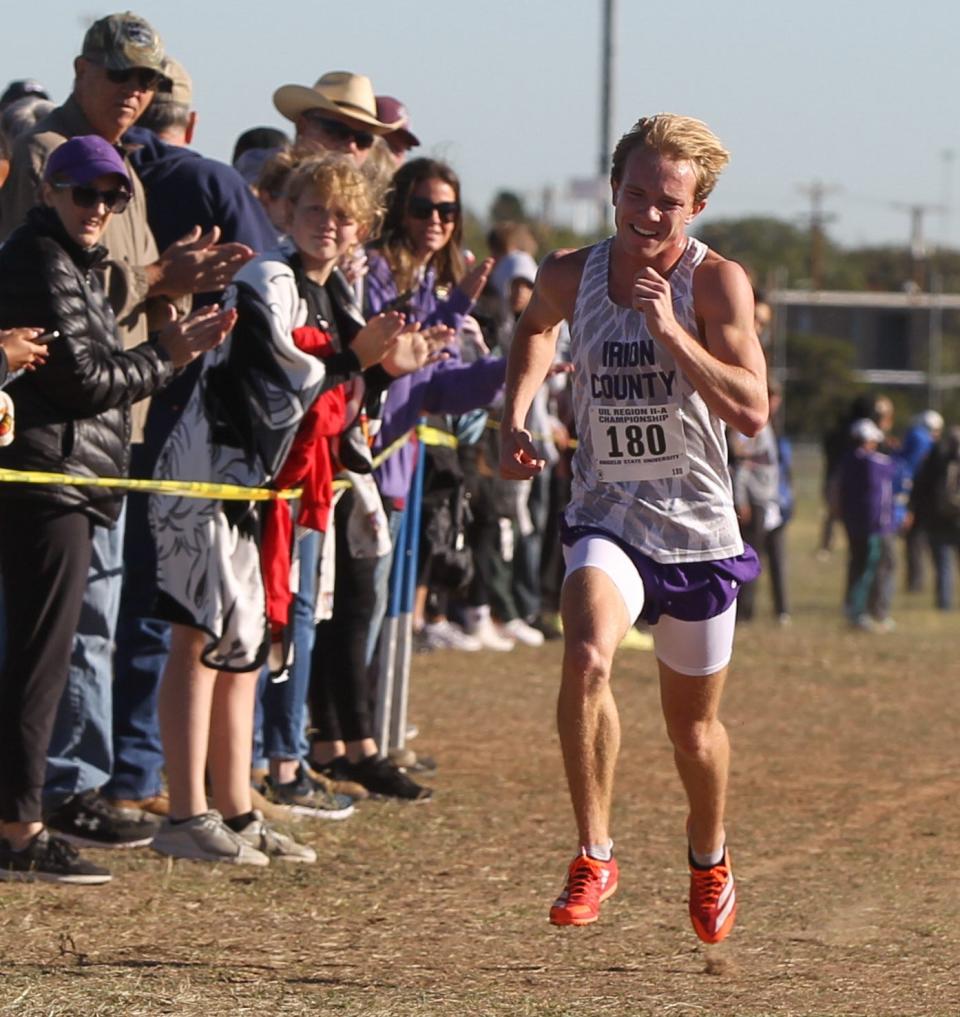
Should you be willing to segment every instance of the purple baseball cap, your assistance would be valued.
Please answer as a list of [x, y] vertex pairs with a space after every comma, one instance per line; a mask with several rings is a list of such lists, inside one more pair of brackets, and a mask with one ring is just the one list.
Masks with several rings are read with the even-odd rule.
[[56, 176], [76, 185], [86, 185], [100, 175], [116, 174], [122, 177], [130, 189], [131, 185], [129, 173], [120, 154], [109, 142], [97, 135], [84, 135], [69, 139], [52, 152], [45, 167], [44, 181], [52, 181]]
[[420, 140], [410, 131], [410, 120], [409, 113], [405, 105], [392, 96], [381, 95], [376, 97], [377, 117], [382, 121], [388, 123], [399, 123], [398, 127], [389, 133], [398, 135], [410, 147], [420, 146]]

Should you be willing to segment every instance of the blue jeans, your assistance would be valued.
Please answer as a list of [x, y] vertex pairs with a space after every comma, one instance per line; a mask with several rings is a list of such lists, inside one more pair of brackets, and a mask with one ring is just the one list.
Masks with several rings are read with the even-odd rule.
[[299, 590], [292, 601], [292, 618], [294, 658], [286, 681], [277, 683], [270, 681], [267, 669], [263, 668], [258, 685], [257, 718], [255, 725], [254, 758], [259, 766], [270, 759], [298, 759], [306, 756], [308, 748], [305, 726], [306, 700], [310, 677], [310, 663], [315, 634], [314, 613], [315, 609], [317, 565], [323, 542], [323, 534], [308, 530], [298, 541], [298, 550], [300, 577]]
[[96, 526], [93, 531], [92, 556], [79, 624], [74, 640], [67, 683], [60, 702], [48, 751], [44, 797], [53, 804], [71, 795], [101, 787], [110, 777], [113, 765], [112, 707], [113, 655], [123, 569], [123, 549], [126, 509], [125, 504], [115, 527]]
[[[139, 800], [155, 796], [162, 790], [163, 753], [159, 730], [157, 698], [162, 674], [169, 651], [170, 629], [169, 624], [150, 617], [157, 592], [155, 546], [149, 525], [147, 495], [134, 494], [129, 497], [124, 554], [124, 578], [117, 633], [113, 711], [114, 764], [112, 778], [103, 791], [110, 798]], [[136, 476], [148, 476], [151, 471], [144, 446], [135, 446], [130, 472]]]
[[389, 531], [392, 547], [389, 553], [377, 559], [373, 574], [376, 598], [368, 632], [365, 655], [368, 668], [372, 663], [378, 643], [383, 622], [389, 605], [390, 577], [396, 550], [396, 544], [402, 520], [402, 511], [389, 511], [388, 516]]

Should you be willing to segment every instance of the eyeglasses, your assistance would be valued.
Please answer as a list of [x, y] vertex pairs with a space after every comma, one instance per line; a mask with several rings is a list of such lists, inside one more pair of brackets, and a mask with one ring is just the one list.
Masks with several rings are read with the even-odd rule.
[[460, 204], [454, 201], [439, 202], [435, 203], [424, 197], [413, 196], [408, 201], [408, 212], [411, 217], [420, 220], [427, 220], [431, 218], [435, 210], [438, 214], [441, 222], [447, 224], [455, 222], [460, 212]]
[[157, 71], [146, 68], [128, 68], [123, 70], [105, 69], [105, 75], [110, 82], [117, 84], [126, 84], [136, 79], [138, 89], [142, 91], [155, 91], [164, 79], [163, 75]]
[[54, 184], [55, 189], [61, 191], [71, 191], [74, 204], [79, 207], [89, 209], [94, 208], [103, 203], [108, 212], [120, 213], [125, 210], [132, 196], [130, 192], [122, 188], [101, 191], [88, 186], [65, 183]]
[[322, 130], [331, 138], [341, 143], [353, 140], [358, 150], [366, 150], [372, 147], [374, 140], [374, 135], [367, 131], [355, 129], [340, 121], [327, 118], [319, 115], [314, 111], [307, 111], [304, 115], [309, 122]]

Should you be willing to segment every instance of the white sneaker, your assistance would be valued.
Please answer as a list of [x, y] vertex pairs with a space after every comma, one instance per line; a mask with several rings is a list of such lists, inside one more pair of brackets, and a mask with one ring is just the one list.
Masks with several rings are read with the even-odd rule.
[[261, 813], [254, 810], [254, 819], [244, 828], [238, 834], [247, 844], [269, 858], [285, 861], [304, 863], [316, 863], [317, 855], [313, 848], [299, 843], [291, 837], [275, 829], [266, 823]]
[[539, 647], [545, 643], [544, 635], [519, 617], [498, 626], [500, 634], [509, 639], [511, 638], [524, 645], [531, 647]]
[[507, 637], [499, 632], [490, 615], [488, 606], [468, 609], [468, 626], [470, 635], [480, 642], [481, 648], [503, 652], [507, 652], [513, 650], [515, 646], [514, 640]]
[[452, 649], [473, 652], [479, 651], [482, 647], [482, 643], [477, 639], [446, 619], [425, 624], [422, 631], [422, 637], [425, 644], [431, 649]]
[[224, 822], [219, 812], [212, 810], [174, 826], [167, 817], [154, 837], [151, 846], [157, 852], [175, 858], [264, 866], [269, 865], [269, 857], [235, 833]]

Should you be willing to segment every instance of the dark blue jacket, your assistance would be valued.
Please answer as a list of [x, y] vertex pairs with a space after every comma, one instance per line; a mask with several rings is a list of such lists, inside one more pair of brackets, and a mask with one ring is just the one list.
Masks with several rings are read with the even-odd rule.
[[[277, 235], [262, 206], [238, 172], [227, 164], [205, 157], [188, 148], [164, 142], [147, 128], [133, 127], [124, 134], [123, 143], [146, 191], [148, 221], [160, 252], [198, 225], [205, 234], [215, 225], [221, 229], [221, 242], [237, 242], [245, 244], [259, 254], [276, 246]], [[158, 452], [187, 402], [199, 372], [200, 358], [182, 372], [152, 403], [146, 427], [145, 443]], [[193, 307], [197, 308], [217, 302], [222, 294], [201, 294], [194, 298]]]
[[143, 128], [133, 127], [124, 134], [123, 143], [146, 190], [149, 223], [161, 253], [170, 244], [198, 225], [205, 233], [215, 225], [220, 227], [222, 242], [243, 242], [259, 254], [276, 246], [277, 236], [262, 206], [237, 171], [227, 164], [203, 156], [188, 148], [163, 142], [153, 132]]

